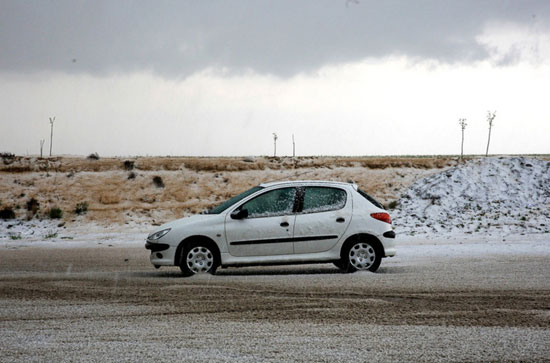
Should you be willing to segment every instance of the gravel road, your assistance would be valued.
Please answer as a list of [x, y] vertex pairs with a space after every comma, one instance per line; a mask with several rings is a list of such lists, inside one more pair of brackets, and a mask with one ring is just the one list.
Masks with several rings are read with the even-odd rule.
[[397, 361], [550, 361], [550, 240], [531, 242], [529, 236], [511, 242], [457, 241], [419, 241], [402, 245], [397, 257], [384, 260], [378, 273], [341, 274], [331, 265], [223, 269], [215, 276], [180, 277], [178, 268], [152, 269], [146, 250], [135, 246], [41, 248], [25, 246], [0, 248], [0, 361], [114, 361], [172, 361], [176, 360], [217, 361]]

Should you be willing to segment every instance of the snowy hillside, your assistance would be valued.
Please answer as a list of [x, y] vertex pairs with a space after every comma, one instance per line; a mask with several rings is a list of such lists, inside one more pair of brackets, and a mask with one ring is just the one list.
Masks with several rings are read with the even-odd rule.
[[522, 157], [499, 157], [497, 158], [482, 158], [448, 169], [443, 172], [417, 181], [400, 198], [397, 209], [392, 213], [395, 227], [398, 232], [410, 235], [439, 232], [492, 234], [525, 233], [550, 233], [550, 162]]

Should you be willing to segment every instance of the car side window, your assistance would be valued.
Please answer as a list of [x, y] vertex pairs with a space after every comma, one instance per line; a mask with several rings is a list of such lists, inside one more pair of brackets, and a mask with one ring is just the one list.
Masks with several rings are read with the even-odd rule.
[[292, 214], [293, 210], [296, 192], [296, 188], [280, 188], [282, 189], [277, 189], [264, 193], [245, 203], [241, 207], [241, 209], [248, 209], [248, 218], [252, 218], [276, 216]]
[[304, 196], [302, 213], [313, 213], [322, 212], [341, 209], [345, 206], [347, 198], [347, 192], [341, 189], [326, 187], [306, 187]]

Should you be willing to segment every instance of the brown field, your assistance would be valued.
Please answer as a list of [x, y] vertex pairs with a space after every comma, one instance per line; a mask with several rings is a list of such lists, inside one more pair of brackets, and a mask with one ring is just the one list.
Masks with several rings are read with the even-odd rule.
[[[45, 158], [14, 156], [4, 156], [0, 165], [0, 209], [12, 208], [18, 218], [45, 218], [50, 208], [57, 207], [63, 209], [65, 221], [87, 221], [124, 223], [130, 221], [140, 221], [148, 223], [160, 223], [199, 212], [262, 182], [281, 180], [309, 179], [313, 180], [354, 181], [363, 189], [385, 204], [397, 200], [403, 191], [418, 179], [459, 163], [457, 157], [276, 157], [160, 157], [102, 158], [95, 160], [82, 157], [59, 157]], [[83, 215], [75, 215], [76, 204], [88, 202], [88, 212]], [[31, 198], [37, 199], [39, 206], [32, 211], [27, 210], [26, 205]], [[157, 187], [153, 181], [154, 176], [161, 177], [164, 187]]]
[[[88, 159], [81, 157], [57, 157], [53, 158], [15, 157], [4, 158], [0, 166], [0, 208], [13, 208], [18, 218], [46, 217], [48, 210], [53, 207], [62, 208], [65, 221], [80, 220], [123, 223], [132, 220], [141, 220], [148, 223], [158, 223], [199, 212], [215, 205], [251, 187], [267, 181], [305, 179], [345, 181], [353, 181], [386, 204], [399, 198], [402, 191], [416, 180], [446, 167], [456, 164], [456, 160], [449, 157], [428, 157], [424, 158], [404, 157], [313, 157], [281, 158], [259, 157], [253, 158], [157, 157]], [[77, 216], [74, 211], [77, 203], [88, 202], [88, 214]], [[27, 211], [26, 204], [32, 197], [40, 203], [37, 212]], [[154, 176], [160, 176], [165, 187], [157, 187], [153, 181]]]

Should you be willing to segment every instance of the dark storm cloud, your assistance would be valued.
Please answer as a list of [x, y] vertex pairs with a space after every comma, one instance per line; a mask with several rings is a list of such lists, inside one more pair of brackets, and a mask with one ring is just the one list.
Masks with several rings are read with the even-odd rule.
[[0, 1], [0, 71], [28, 72], [47, 70], [98, 74], [150, 70], [167, 77], [185, 76], [210, 66], [223, 67], [231, 71], [253, 71], [284, 76], [315, 69], [322, 65], [390, 55], [403, 55], [451, 62], [477, 60], [487, 56], [486, 50], [474, 40], [488, 21], [511, 21], [526, 24], [547, 22], [550, 14], [550, 1], [448, 1], [440, 0], [408, 1], [327, 0], [295, 1], [135, 1]]

